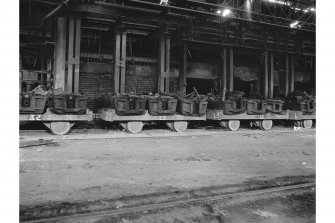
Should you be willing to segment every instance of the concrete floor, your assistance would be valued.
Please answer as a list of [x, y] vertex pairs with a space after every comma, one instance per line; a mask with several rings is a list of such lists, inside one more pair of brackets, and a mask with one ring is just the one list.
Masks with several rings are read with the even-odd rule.
[[[52, 202], [71, 202], [92, 201], [102, 199], [171, 191], [193, 189], [204, 187], [239, 184], [249, 181], [271, 179], [278, 177], [295, 176], [315, 176], [315, 129], [303, 131], [294, 131], [288, 128], [266, 132], [255, 130], [243, 130], [234, 133], [223, 131], [205, 135], [200, 135], [204, 130], [193, 131], [194, 134], [187, 134], [181, 137], [176, 137], [172, 134], [164, 133], [156, 137], [145, 137], [131, 136], [118, 138], [116, 134], [123, 135], [123, 133], [115, 133], [111, 140], [104, 137], [93, 137], [83, 140], [81, 136], [76, 139], [75, 134], [69, 139], [55, 137], [56, 145], [20, 148], [20, 206], [27, 206]], [[43, 134], [34, 134], [21, 133], [19, 138], [27, 140], [37, 135], [43, 138]], [[150, 134], [154, 136], [156, 131], [152, 130]]]

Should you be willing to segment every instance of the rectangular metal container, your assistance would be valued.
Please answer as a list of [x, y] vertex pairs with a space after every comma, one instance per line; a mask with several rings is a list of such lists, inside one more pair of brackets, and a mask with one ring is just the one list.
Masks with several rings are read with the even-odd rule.
[[44, 113], [45, 109], [46, 102], [47, 100], [47, 96], [37, 95], [35, 95], [30, 92], [21, 92], [20, 95], [20, 113], [27, 113], [40, 114]]

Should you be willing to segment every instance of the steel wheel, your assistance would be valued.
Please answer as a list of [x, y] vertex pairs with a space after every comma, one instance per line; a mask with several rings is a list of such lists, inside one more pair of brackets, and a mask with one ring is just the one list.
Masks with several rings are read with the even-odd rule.
[[260, 128], [265, 131], [267, 131], [271, 129], [273, 124], [273, 121], [271, 120], [262, 120], [260, 123]]
[[311, 128], [313, 124], [312, 120], [303, 120], [302, 123], [302, 127], [308, 129], [310, 129]]
[[174, 122], [173, 123], [173, 127], [176, 132], [182, 132], [186, 131], [188, 124], [188, 122], [184, 121], [176, 121]]
[[127, 122], [126, 125], [126, 130], [131, 133], [136, 133], [134, 134], [141, 132], [143, 127], [143, 123], [139, 121], [130, 121], [132, 122]]
[[69, 132], [70, 128], [71, 128], [71, 124], [68, 122], [51, 122], [50, 127], [51, 132], [57, 135], [63, 135]]
[[238, 120], [229, 120], [227, 126], [227, 128], [231, 131], [235, 131], [239, 129], [240, 125], [240, 121]]

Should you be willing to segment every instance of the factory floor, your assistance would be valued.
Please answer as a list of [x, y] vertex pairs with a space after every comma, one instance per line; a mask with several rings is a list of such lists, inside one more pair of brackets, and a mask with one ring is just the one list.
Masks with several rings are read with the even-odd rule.
[[276, 127], [272, 130], [266, 132], [258, 130], [243, 128], [236, 132], [215, 129], [208, 131], [201, 129], [190, 129], [181, 135], [167, 130], [145, 130], [136, 136], [120, 131], [96, 130], [75, 130], [67, 136], [53, 136], [44, 131], [20, 131], [20, 141], [26, 141], [40, 139], [51, 139], [53, 143], [45, 145], [20, 148], [20, 209], [58, 203], [81, 203], [85, 202], [143, 195], [231, 185], [245, 185], [250, 183], [261, 182], [290, 181], [295, 183], [315, 181], [315, 129], [306, 130], [300, 129], [295, 131], [292, 127]]

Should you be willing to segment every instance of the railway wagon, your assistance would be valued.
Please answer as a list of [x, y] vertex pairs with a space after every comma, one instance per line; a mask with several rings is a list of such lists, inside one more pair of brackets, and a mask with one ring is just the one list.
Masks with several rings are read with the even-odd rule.
[[207, 109], [206, 116], [187, 116], [176, 113], [175, 115], [169, 116], [159, 115], [161, 116], [153, 116], [149, 114], [147, 109], [143, 115], [123, 116], [117, 115], [114, 109], [102, 109], [97, 113], [87, 110], [85, 114], [79, 115], [70, 115], [52, 114], [49, 110], [44, 114], [20, 114], [20, 121], [31, 122], [41, 122], [49, 128], [53, 134], [60, 135], [67, 134], [75, 123], [92, 121], [95, 119], [101, 119], [105, 121], [119, 123], [128, 133], [139, 133], [145, 124], [152, 122], [165, 122], [169, 129], [178, 132], [182, 132], [187, 131], [188, 123], [194, 121], [200, 121], [213, 120], [218, 122], [221, 126], [226, 128], [231, 131], [235, 131], [239, 129], [241, 120], [245, 120], [250, 121], [250, 125], [254, 126], [266, 131], [272, 128], [274, 120], [290, 120], [297, 126], [308, 129], [313, 127], [313, 123], [316, 119], [316, 114], [305, 115], [300, 111], [294, 111], [286, 110], [284, 114], [274, 114], [268, 113], [260, 115], [249, 115], [245, 113], [233, 115], [227, 115], [223, 114], [222, 110], [217, 110]]

